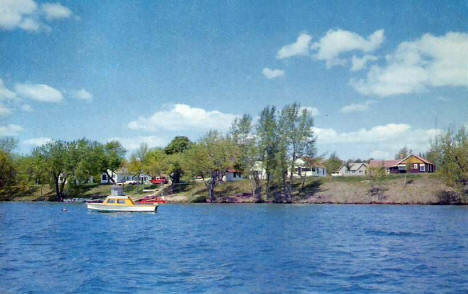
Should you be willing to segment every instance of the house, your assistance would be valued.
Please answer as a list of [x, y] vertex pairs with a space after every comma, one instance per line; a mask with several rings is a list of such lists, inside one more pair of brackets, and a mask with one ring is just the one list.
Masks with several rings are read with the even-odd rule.
[[397, 160], [370, 160], [369, 166], [373, 168], [384, 168], [387, 174], [410, 173], [433, 173], [436, 169], [435, 165], [431, 162], [419, 156], [415, 155], [409, 155], [403, 159]]
[[343, 165], [338, 171], [338, 175], [341, 176], [363, 176], [367, 174], [367, 171], [368, 167], [367, 163], [354, 162]]
[[295, 166], [294, 170], [293, 177], [307, 177], [311, 176], [320, 177], [325, 177], [327, 174], [326, 169], [324, 165], [309, 158], [300, 158], [295, 161]]
[[237, 170], [233, 169], [228, 169], [225, 174], [223, 178], [223, 181], [228, 182], [233, 182], [238, 181], [243, 179], [241, 172]]
[[123, 183], [127, 181], [135, 181], [139, 183], [148, 183], [152, 178], [152, 177], [146, 174], [133, 175], [129, 173], [128, 169], [126, 168], [121, 168], [114, 172], [107, 170], [107, 173], [102, 173], [101, 175], [101, 179], [100, 183], [103, 184], [111, 184], [114, 182], [110, 179], [112, 178], [113, 179], [115, 183]]

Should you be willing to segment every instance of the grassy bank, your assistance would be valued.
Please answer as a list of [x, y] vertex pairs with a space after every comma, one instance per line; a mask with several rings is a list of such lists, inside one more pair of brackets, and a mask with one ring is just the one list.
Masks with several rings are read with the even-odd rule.
[[[450, 188], [445, 185], [436, 175], [427, 174], [427, 175], [389, 175], [378, 180], [367, 177], [341, 177], [307, 178], [303, 186], [299, 179], [294, 183], [293, 203], [311, 203], [322, 204], [326, 203], [347, 204], [462, 204], [463, 200]], [[238, 182], [221, 184], [215, 188], [216, 202], [227, 203], [252, 203], [257, 200], [250, 195], [251, 189], [249, 181], [245, 180]], [[208, 196], [204, 183], [193, 183], [183, 192], [165, 197], [171, 202], [205, 202]]]
[[[435, 175], [389, 175], [378, 180], [366, 177], [341, 177], [307, 178], [303, 184], [298, 178], [294, 184], [293, 203], [309, 203], [322, 204], [326, 203], [347, 204], [463, 204], [464, 202], [453, 190], [448, 187]], [[216, 202], [223, 203], [253, 203], [257, 201], [251, 194], [251, 183], [247, 179], [243, 181], [219, 184], [215, 189]], [[168, 186], [161, 190], [155, 190], [157, 195], [164, 195], [169, 202], [176, 203], [202, 203], [209, 199], [205, 184], [198, 181], [178, 187], [179, 192], [171, 194]], [[94, 198], [103, 197], [109, 194], [111, 186], [92, 184], [68, 191], [67, 198]], [[20, 201], [36, 201], [53, 199], [55, 192], [45, 185], [41, 187], [34, 187], [28, 195], [14, 199]], [[132, 185], [124, 187], [124, 193], [137, 199], [150, 194], [150, 192], [143, 192], [143, 189], [157, 188], [156, 186]], [[267, 202], [272, 200], [263, 199]]]

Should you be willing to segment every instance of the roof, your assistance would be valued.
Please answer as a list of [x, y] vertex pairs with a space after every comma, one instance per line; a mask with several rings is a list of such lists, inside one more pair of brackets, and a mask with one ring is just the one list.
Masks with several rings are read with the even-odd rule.
[[[349, 169], [350, 171], [354, 171], [358, 170], [363, 164], [366, 168], [367, 164], [366, 163], [356, 162], [351, 162], [353, 163], [349, 163]], [[345, 165], [341, 166], [343, 167], [347, 167], [346, 163]]]
[[321, 168], [325, 168], [325, 167], [322, 162], [323, 161], [319, 161], [316, 159], [308, 157], [301, 157], [303, 158], [298, 158], [295, 163], [296, 166], [303, 166], [307, 163], [310, 167]]
[[401, 160], [371, 160], [369, 163], [369, 167], [378, 168], [384, 167], [385, 168], [389, 168], [395, 166], [397, 166], [400, 161]]
[[409, 155], [402, 159], [398, 161], [398, 165], [399, 164], [404, 161], [411, 157], [415, 157], [420, 160], [427, 164], [433, 164], [433, 163], [417, 155], [409, 154], [411, 155]]
[[411, 154], [402, 159], [396, 160], [371, 160], [369, 164], [370, 167], [375, 167], [379, 168], [381, 167], [388, 168], [397, 166], [408, 159], [409, 158], [413, 156], [427, 164], [434, 164], [429, 161], [419, 156]]

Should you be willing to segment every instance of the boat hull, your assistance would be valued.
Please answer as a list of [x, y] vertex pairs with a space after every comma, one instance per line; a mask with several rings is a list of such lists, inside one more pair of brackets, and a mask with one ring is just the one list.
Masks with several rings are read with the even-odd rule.
[[88, 203], [87, 206], [88, 209], [103, 212], [156, 212], [157, 210], [158, 205], [139, 205], [127, 206], [107, 205], [99, 203]]

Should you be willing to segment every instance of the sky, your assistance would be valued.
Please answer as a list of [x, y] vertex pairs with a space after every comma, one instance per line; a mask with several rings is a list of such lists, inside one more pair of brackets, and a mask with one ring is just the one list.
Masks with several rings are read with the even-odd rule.
[[369, 158], [390, 159], [404, 145], [417, 153], [426, 151], [434, 137], [448, 129], [468, 125], [468, 1], [224, 1], [136, 1], [92, 0], [78, 1], [0, 0], [0, 136], [13, 136], [19, 141], [18, 152], [27, 154], [36, 146], [55, 140], [72, 140], [84, 137], [102, 142], [117, 139], [131, 152], [144, 142], [151, 147], [164, 146], [175, 136], [184, 135], [195, 141], [210, 129], [228, 130], [234, 118], [245, 113], [256, 117], [267, 104], [280, 107], [297, 101], [313, 115], [319, 155], [327, 156], [334, 151], [343, 159]]

